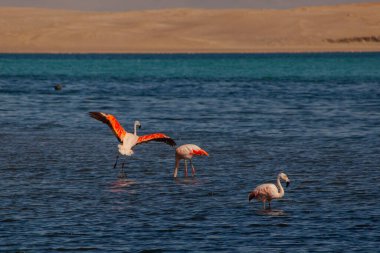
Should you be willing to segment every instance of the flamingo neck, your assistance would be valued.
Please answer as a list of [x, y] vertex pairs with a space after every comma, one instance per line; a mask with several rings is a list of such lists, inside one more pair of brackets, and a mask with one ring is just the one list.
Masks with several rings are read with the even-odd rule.
[[284, 196], [284, 190], [281, 184], [280, 177], [279, 175], [277, 178], [277, 186], [279, 189], [279, 193], [278, 198], [280, 198]]
[[134, 125], [134, 135], [137, 135], [137, 122], [135, 122]]
[[175, 163], [175, 167], [173, 176], [174, 176], [175, 179], [177, 177], [180, 161], [180, 160], [176, 155]]
[[179, 168], [180, 160], [176, 155], [175, 164], [175, 168]]

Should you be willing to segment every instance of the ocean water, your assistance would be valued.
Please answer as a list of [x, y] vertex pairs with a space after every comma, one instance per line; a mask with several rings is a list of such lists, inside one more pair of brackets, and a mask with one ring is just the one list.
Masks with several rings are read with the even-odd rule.
[[[380, 184], [380, 53], [344, 54], [123, 55], [0, 55], [0, 252], [266, 252], [377, 252], [380, 245]], [[174, 166], [174, 149], [162, 143], [151, 143], [135, 146], [133, 157], [125, 159], [127, 180], [118, 179], [118, 169], [113, 169], [118, 143], [108, 126], [87, 116], [89, 111], [100, 111], [114, 114], [127, 131], [132, 131], [134, 120], [141, 120], [140, 135], [161, 131], [175, 139], [178, 145], [192, 143], [204, 148], [211, 156], [194, 158], [197, 176], [185, 178], [182, 166], [177, 181], [172, 178]], [[263, 210], [260, 202], [248, 202], [248, 193], [258, 184], [275, 181], [278, 172], [286, 172], [291, 181], [283, 199], [272, 201], [272, 210]], [[54, 85], [62, 84], [62, 90], [56, 92]]]

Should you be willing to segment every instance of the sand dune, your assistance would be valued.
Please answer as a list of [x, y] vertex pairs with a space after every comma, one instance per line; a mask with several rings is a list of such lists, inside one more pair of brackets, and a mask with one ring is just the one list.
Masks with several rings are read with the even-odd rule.
[[301, 8], [286, 10], [257, 10], [253, 9], [235, 10], [177, 9], [127, 12], [87, 12], [41, 9], [19, 8], [0, 8], [0, 52], [82, 53], [93, 52], [132, 53], [219, 52], [298, 52], [343, 51], [380, 51], [380, 3]]

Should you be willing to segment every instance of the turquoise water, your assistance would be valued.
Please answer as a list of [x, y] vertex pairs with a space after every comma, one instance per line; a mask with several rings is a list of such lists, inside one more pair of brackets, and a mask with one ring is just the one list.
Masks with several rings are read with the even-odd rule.
[[[380, 208], [378, 204], [380, 175], [380, 54], [290, 54], [172, 55], [0, 55], [0, 252], [83, 252], [262, 252], [267, 250], [301, 252], [352, 252], [356, 251], [375, 252], [380, 245]], [[134, 120], [140, 120], [142, 127], [140, 134], [163, 132], [175, 139], [178, 144], [193, 143], [205, 149], [211, 156], [194, 158], [197, 176], [184, 179], [181, 168], [178, 180], [173, 180], [174, 149], [161, 143], [150, 143], [137, 146], [133, 157], [126, 160], [127, 180], [117, 179], [118, 171], [113, 166], [117, 152], [117, 141], [107, 126], [88, 117], [88, 111], [100, 111], [115, 114], [127, 131], [132, 131]], [[273, 182], [280, 171], [286, 172], [292, 181], [281, 200], [273, 201], [271, 210], [263, 211], [260, 203], [248, 201], [248, 193], [260, 183]], [[64, 87], [60, 92], [53, 89], [58, 82]]]

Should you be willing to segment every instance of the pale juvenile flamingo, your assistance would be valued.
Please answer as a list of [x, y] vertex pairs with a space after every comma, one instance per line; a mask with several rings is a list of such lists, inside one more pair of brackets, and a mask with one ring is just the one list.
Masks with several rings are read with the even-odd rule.
[[[141, 129], [141, 125], [139, 121], [134, 121], [134, 134], [126, 132], [124, 128], [120, 124], [117, 120], [115, 116], [101, 112], [89, 112], [89, 115], [93, 118], [102, 122], [106, 124], [110, 127], [117, 138], [121, 144], [118, 144], [118, 150], [121, 155], [130, 156], [134, 153], [132, 149], [135, 146], [139, 144], [148, 142], [153, 141], [163, 142], [171, 146], [175, 146], [176, 144], [174, 140], [166, 135], [162, 133], [156, 133], [140, 136], [137, 135], [137, 127]], [[124, 163], [122, 164], [121, 175], [123, 177], [125, 177], [124, 170]], [[114, 168], [116, 168], [117, 162], [119, 156], [117, 156]]]
[[192, 176], [196, 175], [195, 174], [195, 169], [193, 165], [192, 160], [193, 156], [203, 156], [201, 155], [210, 156], [207, 152], [196, 145], [192, 144], [184, 144], [177, 148], [175, 153], [176, 155], [175, 160], [176, 158], [175, 163], [174, 178], [178, 177], [177, 176], [180, 160], [185, 160], [185, 174], [186, 178], [188, 176], [187, 165], [187, 160], [189, 160], [192, 168]]
[[269, 209], [271, 206], [271, 200], [276, 199], [282, 198], [284, 195], [284, 190], [281, 184], [280, 180], [282, 180], [286, 182], [286, 186], [287, 188], [290, 183], [290, 181], [288, 177], [285, 173], [279, 173], [277, 177], [277, 186], [274, 184], [270, 183], [262, 184], [256, 187], [249, 195], [249, 202], [253, 199], [257, 199], [258, 201], [262, 201], [264, 205], [264, 210], [266, 201], [270, 202], [269, 203]]

